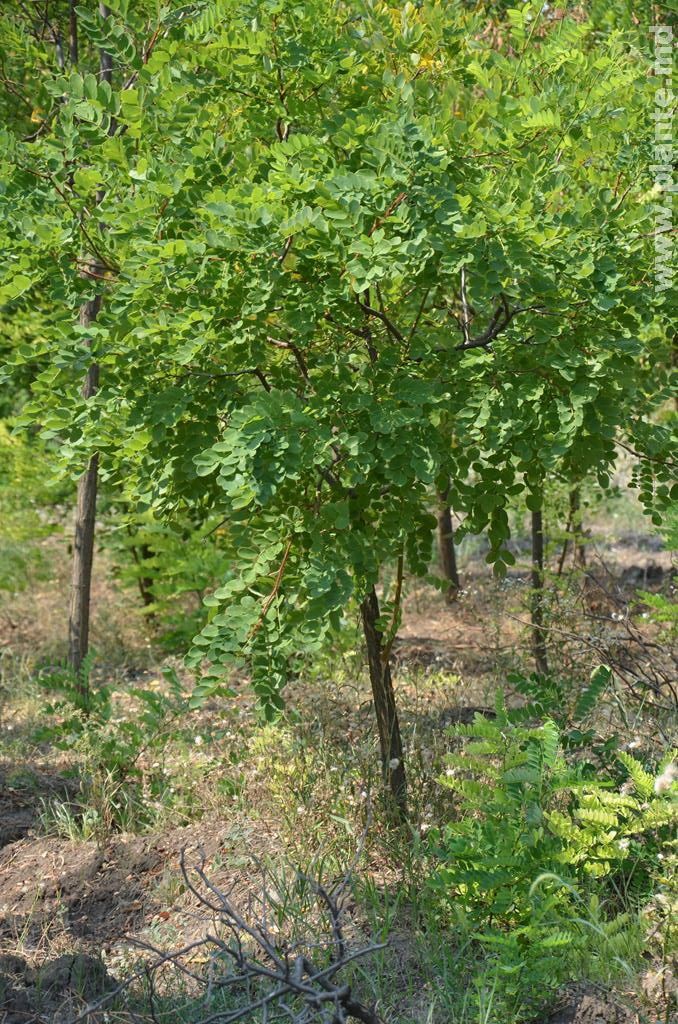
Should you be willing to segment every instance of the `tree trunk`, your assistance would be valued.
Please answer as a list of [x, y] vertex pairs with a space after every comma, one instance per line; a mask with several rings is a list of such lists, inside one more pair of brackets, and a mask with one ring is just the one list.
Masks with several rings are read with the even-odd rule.
[[402, 744], [388, 655], [384, 656], [383, 636], [378, 628], [379, 602], [373, 586], [361, 604], [361, 611], [375, 711], [379, 735], [383, 774], [386, 796], [394, 815], [401, 821], [406, 817], [406, 779]]
[[448, 491], [439, 494], [440, 507], [438, 513], [438, 519], [437, 536], [440, 561], [443, 575], [449, 586], [446, 592], [446, 599], [448, 603], [452, 603], [456, 600], [460, 587], [456, 559], [454, 539], [454, 532], [450, 507], [447, 503]]
[[586, 566], [586, 550], [583, 540], [583, 525], [581, 509], [581, 496], [579, 487], [575, 487], [569, 494], [570, 512], [570, 516], [572, 524], [572, 532], [574, 540], [574, 565], [583, 570]]
[[[88, 698], [88, 682], [82, 675], [82, 664], [88, 652], [91, 584], [95, 527], [98, 468], [98, 454], [91, 457], [87, 469], [78, 482], [73, 556], [71, 596], [69, 618], [69, 664], [76, 675], [76, 687], [84, 704]], [[100, 308], [102, 297], [98, 296], [82, 305], [78, 322], [87, 328], [95, 321]], [[89, 368], [82, 389], [83, 398], [87, 400], [95, 394], [98, 387], [99, 371], [97, 363], [92, 363]]]
[[[143, 565], [153, 558], [153, 552], [148, 544], [142, 543], [137, 549], [136, 545], [131, 545], [131, 552], [136, 565], [140, 573], [137, 577], [137, 582], [141, 598], [143, 603], [146, 608], [154, 604], [155, 600], [153, 592], [154, 580], [150, 575], [143, 575]], [[152, 611], [147, 617], [149, 621], [153, 621], [156, 617]]]
[[[112, 83], [112, 55], [103, 49], [100, 52], [100, 77], [105, 80], [110, 84]], [[99, 13], [102, 18], [108, 18], [110, 14], [110, 10], [105, 3], [99, 2]]]
[[[72, 573], [72, 581], [68, 633], [68, 662], [76, 677], [76, 688], [83, 706], [87, 705], [89, 697], [89, 682], [82, 670], [84, 660], [88, 652], [92, 569], [93, 562], [98, 476], [98, 455], [94, 454], [90, 459], [87, 469], [78, 482]], [[95, 322], [101, 306], [101, 295], [82, 304], [79, 319], [81, 326], [88, 327]], [[89, 368], [82, 387], [83, 399], [88, 400], [97, 392], [99, 380], [99, 366], [93, 362]], [[73, 65], [78, 63], [77, 16], [75, 5], [70, 3], [70, 55]], [[112, 56], [102, 50], [100, 54], [100, 77], [110, 83], [112, 78]], [[95, 276], [102, 276], [104, 268], [97, 259], [91, 258], [88, 270]], [[100, 3], [100, 13], [106, 18], [110, 11]], [[103, 200], [103, 192], [97, 191], [96, 205]], [[91, 349], [91, 338], [84, 343]]]
[[538, 673], [544, 675], [548, 674], [548, 666], [544, 625], [544, 542], [542, 509], [532, 512], [531, 523], [532, 536], [531, 613], [531, 619], [533, 631], [533, 650], [536, 668]]
[[76, 0], [70, 0], [69, 7], [69, 51], [70, 61], [73, 67], [77, 67], [79, 54], [78, 53], [78, 38], [77, 23]]

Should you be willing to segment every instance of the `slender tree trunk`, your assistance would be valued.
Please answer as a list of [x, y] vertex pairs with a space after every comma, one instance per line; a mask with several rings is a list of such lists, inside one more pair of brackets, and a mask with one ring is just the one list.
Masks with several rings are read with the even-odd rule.
[[[142, 543], [138, 548], [135, 544], [131, 546], [131, 552], [135, 563], [140, 571], [140, 575], [136, 576], [140, 595], [145, 608], [153, 605], [155, 601], [153, 590], [154, 581], [151, 576], [143, 574], [143, 567], [153, 556], [153, 552], [148, 544]], [[148, 620], [154, 620], [156, 616], [152, 612], [147, 615]]]
[[69, 53], [71, 65], [75, 68], [78, 63], [78, 33], [76, 8], [77, 0], [70, 0], [69, 7]]
[[379, 602], [373, 586], [360, 605], [368, 659], [369, 670], [379, 736], [384, 781], [387, 798], [396, 817], [401, 820], [407, 815], [406, 778], [402, 742], [388, 655], [384, 656], [383, 636], [378, 628]]
[[449, 586], [446, 592], [446, 599], [448, 603], [452, 603], [456, 600], [460, 588], [460, 584], [457, 567], [453, 525], [452, 520], [451, 510], [448, 504], [448, 490], [438, 495], [441, 505], [438, 512], [438, 524], [437, 531], [438, 547], [441, 566], [444, 578], [448, 581]]
[[[83, 662], [88, 652], [91, 585], [95, 528], [98, 468], [98, 454], [91, 456], [87, 469], [78, 482], [73, 555], [71, 596], [69, 618], [69, 663], [77, 678], [77, 685], [80, 696], [85, 704], [88, 697], [88, 684], [81, 674]], [[100, 306], [102, 297], [98, 296], [82, 305], [80, 312], [79, 321], [82, 326], [89, 327], [95, 322]], [[89, 368], [82, 389], [83, 398], [87, 400], [95, 394], [98, 387], [99, 369], [97, 363], [92, 363]]]
[[570, 500], [568, 516], [565, 528], [565, 534], [557, 569], [557, 575], [559, 578], [562, 574], [570, 544], [570, 539], [573, 529], [573, 519], [572, 496], [570, 492]]
[[[82, 672], [83, 662], [88, 653], [92, 571], [94, 547], [98, 477], [98, 455], [94, 454], [90, 459], [87, 469], [78, 482], [73, 552], [72, 581], [68, 633], [68, 662], [76, 677], [76, 684], [81, 701], [86, 707], [89, 697], [89, 683]], [[79, 316], [80, 325], [90, 327], [96, 319], [101, 306], [101, 295], [82, 304]], [[83, 399], [88, 400], [97, 392], [99, 380], [99, 367], [94, 361], [89, 368], [82, 387]], [[77, 19], [75, 5], [70, 3], [70, 57], [74, 66], [78, 63]], [[112, 75], [112, 59], [109, 53], [100, 50], [100, 76], [110, 83]], [[89, 265], [90, 273], [101, 276], [105, 268], [93, 257]], [[108, 10], [102, 3], [99, 10], [104, 17], [108, 16]], [[97, 205], [103, 200], [103, 192], [99, 191], [96, 197]], [[91, 339], [86, 339], [86, 344], [91, 349]]]
[[548, 666], [544, 625], [544, 546], [543, 519], [542, 510], [532, 512], [531, 524], [532, 538], [531, 609], [531, 617], [533, 632], [533, 651], [537, 672], [543, 675], [548, 674]]
[[60, 30], [57, 27], [55, 38], [55, 44], [57, 64], [62, 73], [65, 67], [65, 62], [63, 46], [63, 42]]
[[[112, 55], [104, 50], [100, 50], [100, 77], [111, 84], [112, 80]], [[110, 10], [105, 3], [99, 2], [99, 11], [102, 18], [108, 18], [110, 14]]]
[[570, 514], [572, 525], [572, 532], [574, 540], [574, 565], [582, 569], [586, 567], [586, 550], [583, 540], [583, 523], [581, 509], [581, 495], [580, 488], [576, 487], [571, 491], [569, 496]]
[[562, 575], [563, 570], [569, 547], [571, 537], [573, 545], [575, 567], [586, 569], [586, 550], [583, 538], [582, 518], [580, 504], [580, 487], [575, 487], [569, 493], [569, 509], [564, 541], [559, 560], [557, 571], [558, 576]]

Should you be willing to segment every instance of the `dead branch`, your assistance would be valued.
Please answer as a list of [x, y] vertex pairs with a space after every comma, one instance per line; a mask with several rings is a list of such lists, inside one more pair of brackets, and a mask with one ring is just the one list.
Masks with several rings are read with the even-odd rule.
[[[286, 1021], [290, 1024], [346, 1024], [353, 1019], [364, 1024], [383, 1024], [377, 1013], [352, 995], [351, 984], [340, 976], [350, 964], [385, 948], [386, 944], [373, 942], [351, 949], [343, 930], [344, 903], [357, 858], [361, 857], [367, 827], [345, 876], [329, 887], [316, 878], [298, 871], [295, 878], [304, 895], [299, 914], [308, 933], [296, 940], [283, 919], [277, 928], [269, 922], [269, 908], [279, 905], [267, 885], [265, 868], [255, 860], [262, 877], [261, 893], [253, 902], [258, 909], [255, 918], [237, 908], [229, 892], [222, 891], [207, 874], [204, 855], [190, 867], [184, 850], [179, 861], [184, 882], [199, 906], [209, 913], [210, 931], [200, 939], [168, 953], [141, 939], [130, 940], [132, 945], [145, 954], [144, 963], [136, 972], [97, 1002], [87, 1006], [70, 1024], [78, 1024], [91, 1018], [93, 1013], [120, 997], [138, 980], [146, 983], [150, 1005], [158, 1007], [163, 995], [172, 991], [167, 971], [178, 973], [188, 989], [198, 1024], [234, 1024], [260, 1011], [263, 1021]], [[201, 1004], [205, 1015], [199, 1017]]]

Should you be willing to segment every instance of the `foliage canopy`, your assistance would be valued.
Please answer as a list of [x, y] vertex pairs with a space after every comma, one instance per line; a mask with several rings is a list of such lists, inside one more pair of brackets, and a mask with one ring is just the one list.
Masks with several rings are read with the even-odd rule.
[[[655, 517], [667, 500], [667, 428], [646, 418], [668, 395], [666, 332], [660, 298], [650, 302], [654, 200], [647, 124], [651, 101], [647, 46], [636, 27], [601, 27], [599, 18], [528, 3], [496, 22], [484, 8], [445, 3], [201, 0], [160, 10], [116, 0], [105, 19], [89, 3], [78, 7], [83, 59], [65, 70], [10, 17], [2, 27], [23, 84], [31, 60], [43, 69], [29, 127], [19, 114], [2, 135], [1, 240], [8, 255], [0, 283], [0, 300], [17, 319], [42, 314], [51, 329], [9, 353], [7, 375], [36, 360], [43, 366], [23, 417], [59, 443], [63, 462], [78, 474], [92, 452], [100, 453], [102, 473], [138, 511], [170, 519], [184, 513], [227, 520], [233, 567], [209, 602], [211, 619], [194, 642], [192, 662], [211, 666], [197, 694], [209, 694], [231, 662], [248, 655], [263, 703], [275, 707], [290, 659], [338, 626], [350, 597], [367, 593], [384, 565], [404, 556], [409, 572], [428, 572], [433, 489], [448, 481], [467, 530], [487, 529], [496, 571], [509, 565], [507, 501], [524, 491], [529, 506], [539, 507], [544, 480], [557, 470], [576, 480], [593, 470], [604, 486], [621, 436], [650, 458], [641, 494]], [[85, 336], [101, 369], [101, 390], [85, 402], [79, 388], [90, 356]], [[99, 320], [87, 328], [76, 325], [77, 306], [95, 293], [104, 295]], [[113, 87], [94, 74], [97, 47], [113, 54]]]

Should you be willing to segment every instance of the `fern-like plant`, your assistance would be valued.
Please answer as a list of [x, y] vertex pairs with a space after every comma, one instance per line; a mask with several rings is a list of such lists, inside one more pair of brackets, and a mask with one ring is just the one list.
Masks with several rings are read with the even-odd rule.
[[[455, 792], [460, 815], [432, 839], [438, 863], [432, 882], [442, 911], [463, 928], [487, 952], [501, 977], [502, 1005], [515, 1014], [536, 989], [544, 992], [568, 979], [586, 960], [591, 970], [597, 958], [602, 972], [619, 957], [610, 946], [636, 948], [639, 931], [636, 915], [615, 905], [613, 883], [630, 860], [647, 878], [678, 817], [676, 800], [671, 788], [656, 794], [656, 777], [627, 753], [618, 755], [630, 778], [620, 792], [607, 778], [590, 778], [584, 762], [568, 763], [558, 727], [550, 718], [538, 725], [522, 725], [499, 697], [494, 720], [477, 714], [472, 725], [456, 725], [451, 731], [455, 748], [448, 758], [448, 769], [439, 782]], [[665, 770], [671, 754], [659, 768]]]

